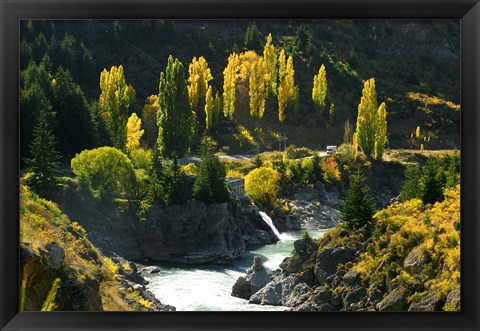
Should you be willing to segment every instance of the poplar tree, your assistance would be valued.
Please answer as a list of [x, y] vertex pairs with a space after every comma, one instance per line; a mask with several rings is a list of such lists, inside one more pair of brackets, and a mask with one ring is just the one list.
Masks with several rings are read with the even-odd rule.
[[193, 125], [194, 119], [189, 100], [184, 68], [181, 62], [170, 55], [168, 59], [168, 63], [165, 72], [160, 73], [159, 92], [159, 107], [157, 117], [158, 132], [157, 145], [162, 156], [170, 158], [175, 154], [179, 157], [183, 157], [188, 153], [193, 135], [194, 131]]
[[141, 119], [135, 114], [137, 113], [132, 113], [127, 122], [127, 136], [126, 147], [127, 151], [131, 151], [139, 148], [140, 146], [140, 140], [143, 135], [145, 131], [141, 129], [142, 123]]
[[98, 105], [101, 114], [104, 120], [112, 142], [115, 147], [122, 150], [125, 150], [126, 134], [126, 125], [128, 118], [130, 105], [135, 101], [135, 91], [131, 85], [127, 85], [122, 64], [118, 67], [114, 66], [108, 72], [105, 68], [100, 75], [100, 85], [101, 93], [99, 98]]
[[266, 69], [265, 64], [263, 58], [259, 57], [258, 60], [253, 63], [250, 74], [249, 79], [249, 86], [250, 108], [250, 115], [258, 119], [262, 118], [265, 110], [266, 94], [265, 87], [266, 89], [266, 83], [265, 79], [266, 73]]
[[206, 128], [207, 130], [211, 129], [213, 120], [213, 115], [214, 101], [212, 93], [212, 88], [213, 87], [209, 86], [206, 95], [205, 100], [205, 104], [206, 124]]
[[269, 81], [267, 87], [267, 95], [269, 96], [276, 95], [277, 93], [278, 65], [278, 61], [275, 48], [272, 42], [272, 37], [271, 33], [267, 36], [267, 40], [265, 46], [264, 45], [263, 57], [267, 72], [269, 76]]
[[358, 113], [356, 129], [359, 148], [368, 156], [374, 152], [376, 127], [377, 103], [377, 97], [375, 89], [375, 81], [373, 77], [364, 83], [361, 100], [358, 106]]
[[223, 91], [223, 108], [224, 116], [229, 120], [233, 119], [235, 99], [236, 97], [235, 93], [236, 81], [236, 77], [238, 69], [239, 63], [239, 59], [238, 54], [234, 53], [229, 56], [228, 61], [227, 67], [223, 71], [224, 78]]
[[375, 158], [378, 160], [382, 159], [384, 151], [387, 138], [387, 134], [386, 105], [383, 101], [378, 109], [377, 113], [376, 122], [375, 145]]
[[221, 109], [221, 100], [219, 92], [217, 91], [215, 95], [215, 97], [213, 107], [213, 122], [216, 124], [218, 122]]
[[[280, 61], [279, 72], [279, 76], [281, 77], [281, 80], [278, 92], [278, 116], [280, 123], [283, 123], [285, 119], [285, 110], [288, 104], [298, 101], [298, 89], [295, 85], [294, 81], [294, 77], [293, 58], [289, 56], [285, 66], [285, 71], [283, 74], [280, 70], [283, 70], [283, 66], [282, 61]], [[282, 53], [284, 54], [282, 49]]]
[[322, 110], [326, 107], [327, 86], [326, 71], [325, 66], [326, 65], [322, 64], [317, 75], [315, 75], [313, 80], [312, 97], [313, 100], [318, 109]]
[[188, 90], [190, 103], [193, 111], [196, 113], [197, 119], [201, 126], [205, 125], [206, 119], [203, 113], [203, 105], [201, 105], [199, 110], [199, 100], [204, 100], [209, 86], [209, 81], [213, 79], [210, 69], [207, 62], [204, 57], [199, 57], [198, 60], [195, 56], [189, 66]]

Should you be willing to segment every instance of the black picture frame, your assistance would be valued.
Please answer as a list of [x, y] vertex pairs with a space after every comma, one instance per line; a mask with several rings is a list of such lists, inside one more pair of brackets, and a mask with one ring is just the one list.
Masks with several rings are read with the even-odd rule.
[[[0, 0], [1, 99], [0, 188], [0, 209], [1, 213], [0, 232], [0, 325], [2, 330], [244, 330], [385, 330], [421, 330], [425, 329], [446, 330], [479, 330], [479, 248], [478, 241], [480, 237], [479, 218], [479, 143], [480, 77], [479, 73], [480, 51], [480, 5], [477, 0], [402, 1], [398, 0], [330, 0], [326, 1], [260, 0], [224, 0], [184, 0], [100, 1], [78, 0], [67, 1], [49, 0]], [[302, 19], [324, 18], [363, 19], [459, 19], [461, 23], [461, 147], [461, 185], [462, 245], [461, 250], [462, 272], [461, 291], [462, 309], [461, 313], [353, 313], [223, 312], [210, 313], [190, 312], [173, 313], [105, 312], [92, 313], [82, 312], [64, 312], [46, 313], [18, 311], [19, 267], [19, 185], [18, 181], [19, 167], [19, 19], [146, 19], [150, 18], [197, 19]]]

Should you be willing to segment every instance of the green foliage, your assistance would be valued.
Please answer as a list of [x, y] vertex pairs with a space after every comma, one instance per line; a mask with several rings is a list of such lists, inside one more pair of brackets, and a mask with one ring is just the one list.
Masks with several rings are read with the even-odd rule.
[[58, 174], [58, 169], [60, 165], [59, 161], [61, 157], [55, 148], [56, 142], [50, 126], [51, 114], [44, 111], [42, 111], [33, 130], [33, 137], [30, 146], [30, 158], [25, 160], [28, 167], [28, 171], [32, 173], [28, 180], [29, 185], [35, 192], [44, 192], [55, 187], [58, 182], [56, 178]]
[[245, 48], [252, 50], [258, 51], [260, 50], [262, 46], [261, 35], [255, 23], [251, 23], [253, 24], [249, 25], [245, 33], [244, 40], [244, 44]]
[[251, 164], [252, 164], [251, 168], [254, 169], [262, 167], [263, 163], [262, 155], [258, 154], [252, 159]]
[[445, 187], [445, 181], [446, 183], [445, 175], [438, 162], [434, 157], [430, 157], [425, 165], [422, 169], [422, 176], [419, 182], [419, 197], [424, 204], [433, 204], [444, 199], [443, 191]]
[[375, 210], [373, 204], [373, 199], [368, 196], [369, 189], [366, 183], [366, 178], [358, 171], [349, 177], [350, 185], [345, 197], [344, 204], [341, 213], [343, 222], [345, 222], [345, 226], [350, 229], [358, 229], [370, 224], [372, 221]]
[[206, 203], [220, 203], [229, 201], [229, 195], [225, 183], [225, 169], [218, 159], [213, 153], [213, 146], [212, 141], [205, 136], [202, 140], [200, 151], [200, 155], [201, 161], [198, 165], [197, 176], [193, 189], [193, 197]]
[[305, 184], [313, 184], [317, 181], [315, 165], [314, 161], [310, 158], [304, 158], [301, 162], [301, 167], [303, 174], [303, 180]]
[[41, 309], [41, 311], [50, 311], [54, 310], [56, 306], [55, 303], [55, 299], [58, 289], [59, 284], [61, 280], [60, 278], [55, 278], [52, 284], [52, 286], [48, 293], [46, 298]]
[[420, 167], [417, 163], [412, 165], [408, 165], [405, 170], [405, 177], [404, 182], [402, 186], [401, 197], [401, 201], [406, 201], [419, 196], [419, 182], [421, 175]]
[[190, 197], [190, 193], [185, 186], [185, 182], [186, 174], [178, 164], [178, 160], [174, 152], [172, 161], [165, 167], [165, 171], [163, 177], [163, 182], [165, 198], [165, 204], [170, 205], [175, 204], [180, 205], [186, 202]]
[[264, 47], [263, 55], [263, 59], [266, 66], [266, 72], [268, 73], [269, 77], [268, 83], [266, 88], [268, 96], [272, 96], [277, 94], [278, 67], [278, 61], [275, 47], [272, 43], [272, 37], [271, 32], [267, 37], [266, 43]]
[[183, 66], [179, 60], [174, 58], [170, 55], [168, 59], [168, 63], [165, 72], [160, 73], [159, 94], [159, 107], [157, 119], [158, 131], [157, 145], [162, 156], [170, 158], [175, 154], [178, 157], [183, 157], [189, 152], [190, 146], [194, 131], [194, 118], [191, 110]]
[[277, 197], [280, 178], [280, 174], [275, 170], [269, 167], [260, 167], [249, 172], [245, 177], [245, 190], [248, 196], [254, 200], [258, 204], [266, 208], [273, 208]]
[[123, 193], [131, 194], [136, 182], [136, 177], [132, 163], [128, 157], [119, 150], [111, 147], [101, 147], [93, 150], [86, 150], [75, 156], [71, 161], [71, 166], [75, 175], [82, 179], [83, 184], [88, 186], [96, 197], [108, 199]]

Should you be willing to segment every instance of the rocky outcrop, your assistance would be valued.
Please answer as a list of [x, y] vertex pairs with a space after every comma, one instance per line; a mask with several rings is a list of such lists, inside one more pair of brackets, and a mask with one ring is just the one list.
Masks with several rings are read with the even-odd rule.
[[407, 299], [410, 294], [408, 290], [402, 286], [399, 286], [391, 291], [377, 306], [378, 311], [402, 311], [406, 310], [407, 306]]
[[438, 292], [432, 292], [427, 294], [427, 295], [417, 302], [413, 302], [410, 306], [408, 310], [411, 311], [437, 311], [441, 310], [445, 303], [445, 300], [442, 299]]
[[255, 256], [253, 261], [253, 265], [247, 270], [245, 278], [242, 276], [238, 278], [236, 282], [233, 286], [231, 295], [237, 297], [245, 299], [250, 299], [250, 297], [266, 285], [271, 280], [269, 275], [263, 265], [259, 256]]
[[228, 203], [206, 205], [205, 203], [195, 200], [190, 200], [182, 206], [174, 205], [163, 209], [158, 206], [151, 206], [148, 211], [148, 217], [140, 223], [138, 231], [138, 242], [141, 249], [149, 259], [156, 261], [178, 262], [191, 264], [214, 263], [228, 263], [238, 258], [245, 249], [246, 245], [243, 239], [240, 227], [235, 216], [235, 205]]
[[99, 292], [99, 280], [85, 280], [81, 282], [74, 277], [69, 276], [65, 271], [64, 262], [65, 253], [61, 247], [55, 242], [50, 242], [45, 244], [39, 254], [35, 253], [27, 244], [20, 244], [20, 262], [23, 278], [22, 280], [23, 306], [24, 311], [40, 311], [45, 300], [54, 283], [55, 279], [60, 278], [60, 282], [55, 297], [55, 309], [61, 311], [97, 311], [102, 310], [102, 304]]
[[332, 280], [332, 276], [334, 276], [337, 271], [338, 264], [344, 264], [348, 262], [354, 262], [358, 254], [356, 248], [345, 246], [341, 246], [339, 247], [335, 247], [322, 250], [321, 252], [317, 254], [315, 262], [314, 273], [318, 283], [322, 285], [326, 283], [330, 280]]
[[279, 240], [268, 225], [263, 220], [259, 212], [259, 208], [251, 203], [248, 197], [244, 197], [239, 200], [232, 201], [238, 206], [239, 210], [237, 217], [237, 223], [239, 224], [243, 239], [247, 247], [274, 243]]
[[456, 311], [460, 311], [461, 306], [460, 305], [461, 301], [460, 300], [461, 293], [460, 290], [460, 286], [458, 286], [448, 294], [446, 299], [445, 306], [446, 310]]

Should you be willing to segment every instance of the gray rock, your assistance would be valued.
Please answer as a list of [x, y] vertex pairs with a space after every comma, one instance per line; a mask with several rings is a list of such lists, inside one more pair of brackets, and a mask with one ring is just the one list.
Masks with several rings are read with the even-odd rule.
[[348, 287], [344, 292], [342, 296], [343, 302], [345, 308], [350, 308], [350, 307], [355, 305], [359, 308], [362, 306], [358, 304], [360, 303], [366, 299], [367, 293], [365, 288], [361, 286], [356, 286], [352, 288]]
[[[304, 302], [308, 299], [308, 294], [311, 289], [298, 277], [294, 275], [291, 275], [284, 278], [280, 277], [276, 280], [272, 281], [256, 293], [251, 296], [249, 303], [252, 303], [266, 305], [282, 305], [286, 306], [290, 304], [298, 305]], [[300, 286], [298, 290], [296, 286]]]
[[282, 300], [282, 283], [271, 282], [250, 297], [249, 303], [257, 304], [268, 305], [280, 306], [282, 303], [281, 298]]
[[409, 252], [409, 253], [404, 260], [403, 266], [406, 270], [412, 274], [416, 274], [416, 273], [420, 272], [425, 264], [425, 260], [424, 255], [421, 248], [417, 247], [413, 249]]
[[445, 302], [445, 300], [440, 299], [437, 292], [431, 292], [417, 302], [413, 302], [410, 306], [408, 310], [411, 311], [441, 311], [442, 308]]
[[360, 273], [357, 271], [347, 271], [343, 277], [343, 280], [345, 284], [350, 285], [354, 283], [356, 283], [360, 276]]
[[328, 277], [333, 276], [336, 272], [339, 264], [344, 264], [351, 261], [355, 260], [357, 256], [355, 248], [349, 247], [334, 247], [332, 248], [326, 249], [317, 254], [315, 263], [314, 272], [316, 278], [320, 285], [323, 285], [326, 281]]
[[445, 306], [447, 308], [451, 310], [458, 311], [460, 311], [461, 307], [461, 295], [460, 286], [458, 286], [448, 294], [446, 299]]
[[403, 286], [399, 286], [394, 289], [376, 306], [379, 311], [405, 311], [407, 307], [407, 299], [410, 293]]
[[298, 193], [294, 193], [293, 196], [295, 200], [304, 201], [311, 201], [313, 199], [313, 195], [311, 193], [305, 192], [296, 192]]
[[245, 277], [239, 277], [236, 282], [233, 286], [231, 295], [237, 297], [243, 298], [248, 300], [255, 293], [264, 287], [268, 283], [271, 281], [270, 276], [265, 269], [259, 256], [255, 256], [253, 261], [253, 265], [248, 269]]
[[44, 245], [44, 250], [42, 254], [48, 266], [52, 268], [54, 270], [59, 271], [63, 266], [65, 258], [65, 254], [63, 249], [58, 243], [54, 242], [50, 242]]
[[159, 273], [161, 270], [162, 269], [158, 266], [149, 266], [142, 269], [142, 271], [146, 273], [152, 274]]

